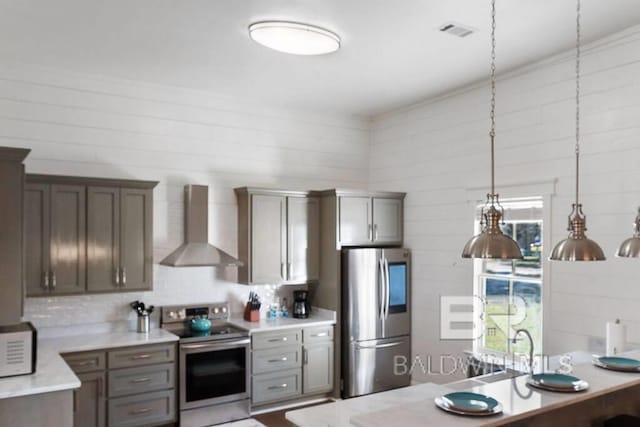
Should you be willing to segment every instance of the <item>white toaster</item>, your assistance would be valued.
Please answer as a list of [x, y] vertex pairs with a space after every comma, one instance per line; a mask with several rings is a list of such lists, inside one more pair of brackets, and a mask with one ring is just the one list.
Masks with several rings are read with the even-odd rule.
[[29, 321], [14, 325], [4, 325], [0, 326], [0, 377], [30, 374], [34, 373], [36, 368], [37, 338], [37, 331]]

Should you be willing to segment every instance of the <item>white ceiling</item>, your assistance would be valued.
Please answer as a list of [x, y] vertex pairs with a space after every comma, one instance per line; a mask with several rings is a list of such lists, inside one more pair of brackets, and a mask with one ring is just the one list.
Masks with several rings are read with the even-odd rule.
[[[288, 107], [362, 115], [374, 115], [427, 98], [487, 77], [489, 64], [489, 0], [104, 0], [0, 0], [0, 58], [114, 77], [200, 89]], [[499, 72], [572, 48], [575, 36], [575, 0], [498, 0], [497, 54]], [[251, 22], [265, 19], [281, 19], [307, 22], [328, 28], [342, 36], [342, 48], [337, 53], [315, 57], [295, 57], [261, 47], [249, 39], [246, 28]], [[640, 5], [638, 0], [583, 0], [583, 35], [585, 43], [640, 23]], [[437, 27], [450, 20], [480, 29], [478, 33], [462, 39], [438, 32]]]

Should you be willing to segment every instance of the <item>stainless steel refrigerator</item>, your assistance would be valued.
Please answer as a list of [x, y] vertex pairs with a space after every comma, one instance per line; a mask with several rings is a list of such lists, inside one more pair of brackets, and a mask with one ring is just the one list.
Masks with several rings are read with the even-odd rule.
[[342, 397], [347, 398], [410, 385], [410, 375], [394, 368], [394, 362], [402, 362], [404, 356], [407, 363], [411, 364], [411, 346], [410, 251], [402, 248], [351, 248], [342, 250]]

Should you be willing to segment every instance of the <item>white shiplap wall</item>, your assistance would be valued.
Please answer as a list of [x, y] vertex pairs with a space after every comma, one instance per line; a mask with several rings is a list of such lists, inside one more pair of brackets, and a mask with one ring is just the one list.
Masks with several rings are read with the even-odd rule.
[[[640, 343], [640, 288], [637, 284], [640, 261], [614, 259], [613, 254], [618, 244], [631, 235], [631, 224], [640, 201], [640, 28], [635, 27], [584, 48], [582, 65], [581, 190], [590, 236], [601, 244], [609, 259], [602, 263], [544, 263], [551, 279], [543, 285], [548, 297], [545, 354], [578, 349], [598, 349], [598, 338], [604, 338], [606, 320], [619, 318], [628, 325], [628, 338]], [[423, 328], [414, 327], [413, 350], [418, 355], [458, 354], [472, 345], [468, 342], [442, 341], [439, 336], [439, 296], [444, 295], [470, 295], [472, 291], [472, 262], [460, 259], [462, 247], [473, 231], [469, 190], [489, 184], [489, 88], [483, 84], [466, 88], [449, 95], [376, 118], [372, 126], [370, 188], [406, 191], [406, 245], [413, 249], [413, 325], [430, 325]], [[547, 255], [553, 244], [565, 237], [566, 220], [573, 198], [575, 106], [574, 53], [568, 52], [501, 77], [497, 86], [497, 185], [519, 185], [557, 180], [551, 202], [552, 242], [544, 242]], [[450, 381], [448, 377], [415, 375], [416, 380]]]
[[[19, 65], [1, 64], [0, 69], [0, 145], [32, 148], [26, 162], [27, 172], [86, 176], [126, 178], [161, 181], [154, 193], [154, 258], [156, 263], [181, 243], [183, 236], [183, 185], [189, 183], [210, 185], [210, 241], [231, 254], [237, 254], [237, 211], [233, 188], [246, 185], [296, 189], [324, 189], [339, 186], [366, 188], [368, 178], [369, 122], [363, 119], [301, 112], [258, 106], [206, 93]], [[108, 295], [26, 299], [25, 315], [39, 327], [118, 320], [134, 316], [127, 303], [135, 299], [158, 305], [231, 300], [238, 311], [250, 288], [233, 283], [236, 274], [233, 268], [216, 272], [213, 268], [172, 269], [154, 264], [154, 292]]]

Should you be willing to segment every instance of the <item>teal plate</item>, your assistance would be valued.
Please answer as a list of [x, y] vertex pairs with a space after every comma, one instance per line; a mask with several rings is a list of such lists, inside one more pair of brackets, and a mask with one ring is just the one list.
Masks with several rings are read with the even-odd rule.
[[640, 362], [639, 360], [621, 357], [598, 357], [593, 360], [594, 365], [606, 369], [628, 372], [640, 372]]
[[435, 398], [435, 403], [439, 408], [449, 412], [461, 415], [478, 416], [485, 416], [498, 414], [502, 412], [502, 405], [495, 399], [485, 395], [469, 392], [454, 392]]
[[540, 374], [536, 374], [532, 375], [527, 378], [527, 384], [528, 384], [534, 387], [550, 391], [563, 392], [577, 392], [585, 390], [589, 387], [587, 382], [573, 376], [563, 374], [549, 373], [544, 373]]

